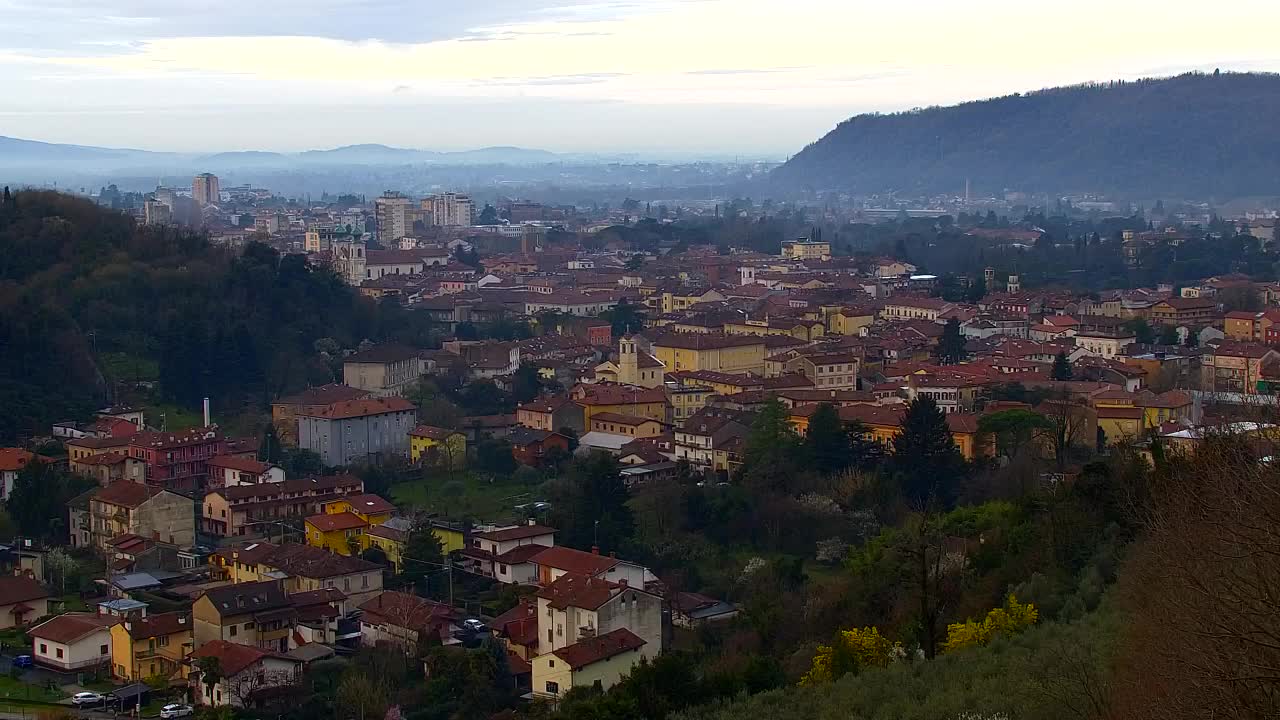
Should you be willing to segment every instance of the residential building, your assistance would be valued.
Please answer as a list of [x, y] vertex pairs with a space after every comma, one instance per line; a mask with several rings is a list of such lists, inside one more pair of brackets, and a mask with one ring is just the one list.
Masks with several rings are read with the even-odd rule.
[[267, 581], [237, 583], [207, 590], [192, 605], [192, 622], [194, 643], [198, 649], [218, 640], [272, 651], [283, 652], [288, 651], [290, 634], [297, 622], [297, 614], [284, 589], [284, 581], [272, 579]]
[[932, 399], [944, 413], [972, 412], [980, 394], [988, 382], [960, 375], [924, 375], [912, 374], [907, 377], [906, 394], [908, 401], [913, 401], [918, 397], [926, 397]]
[[408, 212], [412, 203], [410, 199], [398, 193], [388, 192], [374, 200], [376, 230], [379, 242], [389, 245], [410, 233], [412, 225], [408, 220]]
[[538, 566], [538, 585], [549, 585], [565, 574], [571, 573], [618, 583], [626, 582], [632, 588], [644, 588], [648, 572], [643, 566], [616, 558], [611, 554], [607, 556], [594, 552], [586, 552], [562, 546], [556, 546], [547, 548], [532, 556], [531, 561]]
[[627, 629], [645, 641], [646, 654], [656, 655], [663, 650], [662, 598], [633, 585], [623, 578], [617, 582], [569, 572], [536, 591], [540, 632], [539, 645], [542, 652], [557, 650], [587, 638], [605, 635], [619, 629]]
[[341, 590], [353, 604], [358, 604], [382, 591], [382, 566], [354, 557], [339, 555], [309, 545], [288, 543], [281, 545], [261, 542], [241, 546], [224, 547], [211, 556], [211, 562], [221, 575], [235, 583], [256, 582], [267, 580], [283, 580], [283, 590], [294, 593], [326, 589]]
[[750, 432], [750, 422], [736, 412], [706, 408], [685, 421], [674, 433], [674, 448], [676, 460], [686, 461], [699, 470], [729, 473], [741, 462], [735, 457], [731, 457], [731, 449], [738, 447]]
[[326, 466], [335, 467], [375, 461], [380, 458], [392, 456], [407, 456], [409, 452], [409, 432], [416, 424], [416, 406], [400, 397], [381, 397], [336, 403], [314, 413], [299, 416], [299, 447], [318, 453]]
[[464, 570], [510, 584], [535, 584], [538, 580], [538, 568], [530, 559], [544, 549], [555, 545], [554, 536], [557, 530], [531, 522], [527, 524], [495, 528], [472, 533], [470, 544], [461, 551]]
[[590, 428], [593, 417], [600, 412], [648, 418], [662, 422], [668, 422], [670, 406], [664, 388], [644, 388], [634, 386], [598, 383], [596, 384], [578, 384], [569, 393], [569, 398], [583, 408], [583, 420], [585, 428]]
[[[215, 640], [199, 646], [191, 655], [192, 669], [189, 680], [198, 705], [210, 707], [246, 707], [251, 705], [257, 693], [296, 684], [300, 679], [304, 662], [279, 652], [274, 652], [221, 640]], [[216, 683], [208, 684], [203, 681], [199, 668], [202, 658], [215, 658], [222, 675]]]
[[[370, 347], [345, 358], [343, 365], [344, 381], [347, 387], [365, 391], [377, 397], [400, 396], [422, 377], [421, 366], [417, 351], [407, 347], [389, 344]], [[360, 398], [349, 398], [333, 402], [349, 402]], [[297, 414], [306, 414], [304, 410]]]
[[126, 482], [117, 482], [96, 491], [90, 500], [91, 544], [104, 554], [109, 552], [111, 540], [121, 535], [131, 534], [181, 547], [189, 547], [195, 543], [195, 506], [190, 498], [152, 486]]
[[129, 437], [128, 454], [144, 462], [146, 483], [178, 492], [193, 494], [202, 490], [208, 479], [208, 460], [225, 452], [226, 444], [224, 436], [214, 427], [203, 427], [177, 432], [143, 431]]
[[112, 661], [111, 648], [111, 627], [121, 621], [119, 617], [80, 612], [72, 612], [58, 615], [26, 631], [32, 642], [32, 659], [38, 664], [63, 672], [86, 670], [109, 669]]
[[465, 434], [455, 430], [425, 425], [419, 425], [409, 432], [410, 458], [412, 462], [452, 469], [465, 467], [467, 458], [467, 446]]
[[794, 241], [786, 241], [781, 244], [781, 255], [785, 259], [804, 261], [819, 260], [825, 261], [831, 258], [831, 248], [830, 243], [810, 240], [806, 238]]
[[608, 634], [586, 638], [574, 644], [535, 657], [532, 662], [532, 684], [534, 697], [562, 698], [568, 691], [578, 687], [608, 689], [626, 677], [643, 656], [644, 641], [626, 629], [620, 629]]
[[593, 413], [590, 432], [609, 433], [623, 435], [633, 438], [642, 438], [653, 437], [663, 434], [666, 428], [665, 424], [654, 419], [607, 412]]
[[30, 462], [36, 462], [53, 463], [53, 459], [40, 456], [20, 448], [0, 448], [0, 499], [8, 500], [18, 475]]
[[194, 634], [192, 621], [186, 612], [169, 612], [129, 617], [111, 627], [112, 674], [115, 679], [126, 682], [142, 682], [149, 678], [162, 677], [173, 680], [187, 677], [188, 665], [184, 662], [194, 648]]
[[880, 315], [881, 319], [890, 320], [923, 319], [933, 322], [937, 322], [940, 316], [955, 308], [954, 304], [937, 298], [925, 297], [908, 297], [886, 301]]
[[298, 440], [298, 425], [297, 416], [301, 414], [313, 414], [335, 403], [366, 398], [372, 395], [371, 391], [355, 388], [341, 384], [330, 384], [307, 389], [299, 393], [281, 398], [272, 403], [272, 419], [277, 435], [281, 442], [287, 445], [296, 445]]
[[285, 472], [280, 466], [238, 456], [225, 455], [212, 458], [208, 461], [209, 476], [208, 489], [216, 489], [246, 485], [254, 485], [266, 483], [279, 483], [285, 481]]
[[846, 352], [809, 355], [801, 355], [783, 365], [786, 372], [798, 372], [810, 380], [816, 389], [857, 389], [860, 360], [856, 354]]
[[422, 643], [430, 637], [442, 642], [450, 640], [453, 636], [456, 623], [462, 619], [459, 613], [448, 605], [432, 601], [414, 594], [392, 591], [384, 591], [360, 604], [357, 608], [361, 611], [360, 624], [362, 645], [369, 647], [388, 645], [401, 650], [410, 656], [416, 656]]
[[[122, 452], [105, 452], [90, 455], [69, 463], [71, 471], [96, 481], [102, 487], [118, 482], [145, 483], [145, 463], [140, 459], [129, 456]], [[6, 488], [10, 487], [6, 480]]]
[[334, 475], [330, 476], [305, 478], [277, 483], [229, 487], [206, 494], [202, 503], [201, 530], [207, 534], [224, 537], [269, 534], [284, 520], [299, 519], [321, 512], [325, 502], [349, 495], [358, 495], [364, 492], [363, 481], [352, 475]]
[[34, 578], [21, 575], [0, 576], [0, 630], [23, 626], [30, 622], [49, 614], [48, 602], [51, 594]]
[[1201, 355], [1201, 369], [1200, 388], [1205, 391], [1255, 394], [1259, 393], [1259, 384], [1264, 382], [1264, 370], [1274, 366], [1280, 359], [1280, 352], [1264, 344], [1224, 341], [1215, 348], [1211, 347]]
[[1086, 331], [1082, 330], [1076, 333], [1075, 338], [1076, 346], [1084, 350], [1087, 354], [1108, 359], [1120, 356], [1124, 348], [1136, 342], [1136, 335], [1131, 332]]
[[583, 420], [583, 408], [564, 395], [540, 397], [517, 406], [517, 421], [520, 425], [538, 430], [555, 431], [568, 427], [580, 435], [587, 430]]
[[194, 176], [192, 186], [192, 198], [201, 206], [220, 204], [220, 182], [218, 176], [208, 173], [204, 173]]
[[323, 506], [323, 512], [307, 517], [303, 524], [307, 544], [341, 555], [357, 555], [368, 547], [362, 537], [370, 527], [383, 524], [392, 517], [396, 507], [376, 494], [355, 495], [327, 502]]
[[534, 467], [540, 467], [549, 455], [559, 454], [561, 458], [570, 455], [570, 441], [568, 437], [558, 432], [519, 427], [515, 427], [508, 433], [507, 438], [511, 444], [513, 457], [520, 463]]
[[1150, 322], [1154, 325], [1175, 325], [1191, 324], [1200, 325], [1210, 323], [1219, 308], [1214, 300], [1207, 298], [1194, 298], [1172, 297], [1155, 303], [1150, 308], [1148, 315]]
[[476, 212], [475, 203], [469, 196], [450, 192], [437, 195], [429, 196], [421, 201], [421, 209], [429, 213], [429, 224], [447, 227], [469, 227], [475, 224]]

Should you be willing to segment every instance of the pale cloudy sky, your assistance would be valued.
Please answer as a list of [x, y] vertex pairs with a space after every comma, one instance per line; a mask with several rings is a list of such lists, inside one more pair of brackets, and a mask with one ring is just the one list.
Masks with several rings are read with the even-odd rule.
[[235, 0], [219, 3], [184, 0], [0, 0], [0, 135], [60, 142], [189, 151], [244, 149], [296, 150], [369, 142], [433, 149], [517, 145], [563, 151], [702, 151], [781, 155], [796, 151], [851, 114], [943, 104], [1066, 83], [1170, 74], [1190, 69], [1280, 70], [1280, 2], [1273, 0], [1075, 0], [1066, 4], [1033, 0], [483, 0]]

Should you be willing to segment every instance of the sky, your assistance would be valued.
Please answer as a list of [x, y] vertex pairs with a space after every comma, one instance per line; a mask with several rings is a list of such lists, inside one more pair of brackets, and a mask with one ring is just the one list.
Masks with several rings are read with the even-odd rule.
[[0, 0], [0, 135], [54, 142], [194, 152], [253, 149], [294, 151], [368, 142], [444, 151], [507, 144], [566, 152], [671, 152], [786, 157], [852, 115], [952, 103], [1065, 84], [1174, 74], [1189, 70], [1280, 71], [1280, 4], [1272, 0], [1076, 0], [1068, 4], [1025, 0], [896, 0], [449, 0], [275, 0], [217, 3], [174, 0]]

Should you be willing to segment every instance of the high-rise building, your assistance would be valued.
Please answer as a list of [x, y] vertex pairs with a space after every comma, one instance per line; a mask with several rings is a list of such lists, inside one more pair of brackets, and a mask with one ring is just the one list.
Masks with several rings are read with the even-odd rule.
[[192, 186], [192, 198], [201, 205], [218, 204], [220, 200], [220, 184], [218, 176], [208, 173], [194, 176]]
[[441, 226], [469, 227], [473, 225], [476, 217], [475, 205], [469, 196], [453, 193], [445, 193], [440, 195], [430, 196], [422, 200], [421, 207], [430, 213], [430, 224]]
[[398, 193], [388, 191], [375, 200], [375, 215], [376, 229], [379, 242], [384, 243], [392, 243], [407, 235], [411, 226], [408, 221], [407, 212], [411, 206], [410, 199]]
[[171, 206], [158, 200], [147, 200], [144, 204], [144, 223], [151, 225], [168, 225], [173, 223]]

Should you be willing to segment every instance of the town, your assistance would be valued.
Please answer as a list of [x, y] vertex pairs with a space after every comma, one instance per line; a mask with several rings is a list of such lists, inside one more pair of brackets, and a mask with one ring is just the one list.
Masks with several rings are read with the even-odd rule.
[[[680, 231], [688, 222], [771, 223], [765, 208], [640, 206], [586, 213], [521, 201], [478, 207], [467, 194], [352, 196], [309, 206], [200, 174], [181, 192], [162, 188], [131, 200], [105, 188], [96, 202], [135, 214], [137, 227], [158, 237], [196, 237], [253, 283], [305, 283], [317, 314], [341, 302], [365, 308], [355, 341], [341, 342], [315, 327], [306, 367], [281, 370], [242, 326], [189, 353], [166, 343], [157, 358], [121, 337], [94, 336], [110, 405], [42, 425], [13, 424], [15, 446], [0, 449], [8, 537], [0, 559], [0, 636], [15, 668], [0, 689], [0, 704], [172, 717], [228, 706], [261, 717], [337, 711], [341, 717], [391, 714], [406, 690], [435, 717], [483, 717], [606, 700], [643, 677], [705, 658], [725, 698], [832, 674], [805, 642], [846, 626], [848, 586], [834, 576], [890, 537], [897, 518], [984, 508], [991, 518], [951, 522], [923, 552], [981, 573], [989, 551], [1039, 522], [1015, 518], [1017, 498], [1092, 507], [1073, 492], [1232, 434], [1262, 457], [1275, 441], [1280, 364], [1280, 285], [1247, 270], [1277, 257], [1275, 214], [1227, 219], [1195, 211], [1109, 217], [1095, 207], [1015, 218], [980, 212], [932, 217], [902, 212], [866, 226], [793, 212], [788, 236], [699, 243]], [[1024, 559], [1058, 586], [1018, 593], [1042, 606], [1097, 605], [1100, 588], [1075, 590], [1076, 578], [1117, 572], [1094, 557], [1108, 551], [1115, 520], [1078, 523], [1069, 559]], [[1105, 288], [1056, 266], [1058, 253], [1138, 279], [1206, 243], [1237, 247], [1217, 275]], [[963, 642], [947, 628], [952, 610], [926, 605], [916, 651], [929, 658]], [[961, 272], [920, 231], [964, 239], [994, 263]], [[6, 190], [2, 217], [37, 211], [48, 195]], [[805, 612], [812, 627], [790, 627], [785, 617]]]

